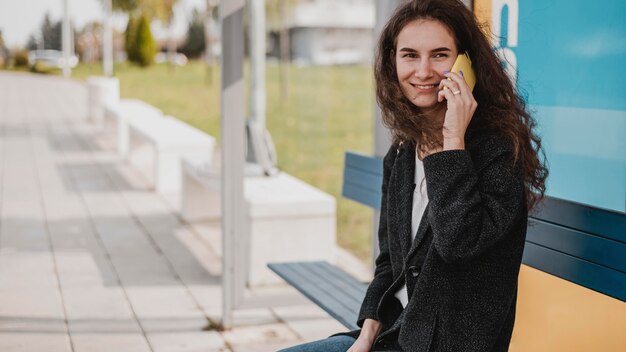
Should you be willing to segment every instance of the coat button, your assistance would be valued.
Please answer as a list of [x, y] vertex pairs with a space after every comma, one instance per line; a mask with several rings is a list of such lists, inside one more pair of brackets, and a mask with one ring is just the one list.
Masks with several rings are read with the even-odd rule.
[[416, 266], [410, 266], [409, 268], [409, 272], [413, 278], [418, 277], [420, 273], [419, 268]]

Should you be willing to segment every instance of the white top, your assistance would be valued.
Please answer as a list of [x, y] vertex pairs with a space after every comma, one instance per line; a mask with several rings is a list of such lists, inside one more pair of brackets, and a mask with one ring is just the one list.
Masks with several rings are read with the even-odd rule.
[[[416, 150], [415, 161], [415, 177], [414, 181], [416, 185], [413, 196], [412, 213], [412, 224], [411, 229], [412, 241], [414, 241], [420, 222], [428, 202], [428, 198], [426, 190], [426, 183], [423, 162], [419, 159]], [[405, 283], [396, 293], [395, 296], [401, 303], [403, 307], [407, 307], [408, 299], [407, 287]]]

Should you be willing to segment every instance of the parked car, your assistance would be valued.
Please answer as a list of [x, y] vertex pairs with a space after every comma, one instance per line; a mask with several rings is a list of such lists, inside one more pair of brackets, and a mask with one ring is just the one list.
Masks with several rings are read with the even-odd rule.
[[[58, 50], [47, 49], [45, 50], [34, 50], [30, 51], [28, 55], [29, 65], [33, 66], [38, 63], [42, 63], [49, 67], [58, 68], [63, 68], [65, 65], [65, 60], [63, 56], [63, 52]], [[76, 67], [79, 61], [77, 55], [70, 55], [69, 60], [69, 67], [72, 68]]]

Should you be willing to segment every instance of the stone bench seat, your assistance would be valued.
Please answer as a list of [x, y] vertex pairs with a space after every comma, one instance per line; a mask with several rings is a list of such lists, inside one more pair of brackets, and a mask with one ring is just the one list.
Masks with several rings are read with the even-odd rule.
[[159, 119], [133, 118], [128, 121], [129, 131], [129, 151], [128, 155], [129, 161], [141, 171], [154, 186], [157, 191], [166, 193], [179, 191], [181, 186], [181, 162], [184, 157], [202, 160], [210, 165], [215, 145], [215, 138], [175, 118], [167, 116]]
[[127, 155], [129, 148], [129, 125], [131, 121], [143, 121], [142, 124], [150, 124], [152, 120], [156, 121], [164, 118], [163, 113], [157, 108], [147, 103], [137, 99], [123, 99], [118, 102], [111, 103], [104, 106], [104, 131], [114, 134], [116, 139], [116, 146], [118, 153], [123, 156]]
[[[280, 283], [281, 279], [265, 267], [270, 261], [319, 260], [335, 263], [336, 252], [336, 203], [334, 197], [284, 172], [280, 172], [274, 176], [245, 176], [244, 181], [244, 192], [245, 208], [241, 209], [246, 220], [246, 237], [249, 244], [249, 262], [244, 264], [247, 268], [247, 283], [251, 286], [257, 286]], [[183, 181], [181, 203], [181, 212], [184, 219], [191, 221], [220, 218], [220, 171], [199, 159], [185, 158], [182, 165]], [[249, 164], [248, 168], [255, 167]]]

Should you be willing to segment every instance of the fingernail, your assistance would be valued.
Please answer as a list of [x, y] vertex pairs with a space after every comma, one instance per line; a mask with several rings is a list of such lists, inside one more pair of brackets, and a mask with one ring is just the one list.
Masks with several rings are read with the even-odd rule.
[[444, 69], [443, 74], [447, 74], [451, 71], [446, 70], [445, 71]]
[[460, 76], [464, 77], [462, 70], [459, 71]]

